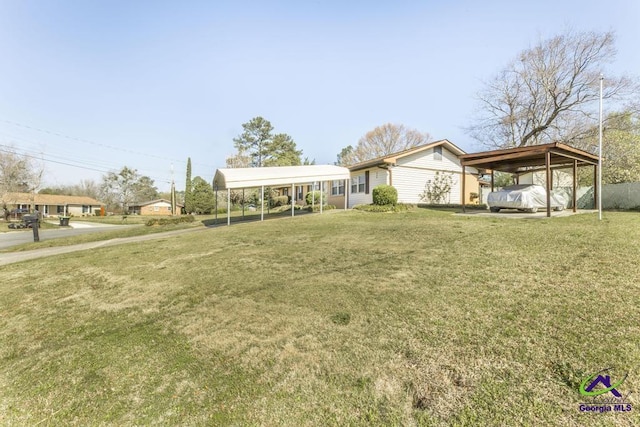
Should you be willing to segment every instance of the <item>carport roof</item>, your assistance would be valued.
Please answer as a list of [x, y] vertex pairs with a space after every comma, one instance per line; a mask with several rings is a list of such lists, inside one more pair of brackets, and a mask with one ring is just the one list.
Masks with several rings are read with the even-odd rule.
[[349, 169], [343, 167], [332, 165], [305, 165], [303, 166], [287, 166], [252, 168], [221, 168], [216, 171], [214, 179], [214, 184], [218, 190], [250, 188], [265, 186], [281, 186], [295, 184], [303, 184], [315, 182], [350, 179]]
[[598, 156], [562, 143], [554, 143], [531, 146], [481, 152], [477, 153], [464, 154], [459, 156], [461, 165], [484, 169], [494, 170], [513, 173], [523, 172], [537, 166], [545, 166], [547, 153], [550, 153], [550, 166], [555, 167], [571, 167], [577, 159], [578, 166], [589, 165], [598, 165]]

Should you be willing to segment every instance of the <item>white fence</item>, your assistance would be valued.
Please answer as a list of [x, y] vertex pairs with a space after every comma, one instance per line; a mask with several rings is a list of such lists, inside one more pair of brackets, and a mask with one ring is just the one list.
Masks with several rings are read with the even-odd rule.
[[[603, 209], [636, 209], [640, 208], [640, 181], [633, 183], [609, 184], [603, 185], [602, 194], [602, 205]], [[578, 209], [595, 209], [593, 186], [587, 187], [579, 187], [577, 190], [577, 205]], [[564, 193], [569, 202], [569, 207], [572, 208], [572, 187], [564, 187], [553, 191]]]
[[[603, 209], [636, 209], [640, 210], [640, 182], [633, 183], [611, 184], [603, 184], [602, 201]], [[595, 209], [593, 186], [586, 187], [578, 187], [577, 192], [577, 209]], [[567, 208], [572, 208], [572, 187], [560, 187], [553, 190], [556, 193], [562, 194], [568, 202]], [[486, 205], [486, 198], [491, 189], [485, 189], [482, 193], [482, 200]]]

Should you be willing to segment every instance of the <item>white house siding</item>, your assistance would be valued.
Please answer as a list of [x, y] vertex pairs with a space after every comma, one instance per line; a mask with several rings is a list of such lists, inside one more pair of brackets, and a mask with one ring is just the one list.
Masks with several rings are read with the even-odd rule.
[[[571, 168], [567, 170], [563, 169], [557, 169], [552, 171], [553, 176], [552, 179], [554, 188], [559, 187], [572, 187], [573, 183], [573, 176]], [[519, 184], [534, 184], [546, 186], [546, 171], [537, 171], [532, 173], [528, 173], [520, 175], [519, 180]]]
[[372, 194], [372, 190], [377, 186], [383, 184], [389, 184], [389, 173], [387, 170], [377, 167], [373, 168], [351, 172], [352, 178], [365, 173], [367, 171], [369, 171], [369, 193], [351, 193], [351, 181], [349, 181], [349, 195], [348, 206], [351, 208], [356, 205], [363, 204], [369, 204], [373, 203]]
[[451, 191], [446, 203], [461, 203], [461, 175], [462, 169], [456, 156], [444, 147], [442, 147], [442, 160], [434, 160], [434, 152], [432, 149], [412, 154], [408, 156], [398, 159], [396, 167], [392, 167], [392, 185], [398, 190], [398, 201], [404, 203], [423, 203], [420, 196], [424, 191], [427, 180], [434, 179], [436, 171], [453, 173], [453, 182]]

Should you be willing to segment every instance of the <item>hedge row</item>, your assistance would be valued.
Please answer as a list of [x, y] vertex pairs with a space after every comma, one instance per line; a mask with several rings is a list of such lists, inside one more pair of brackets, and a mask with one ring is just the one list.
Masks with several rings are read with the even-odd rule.
[[[317, 204], [312, 207], [313, 206], [307, 206], [306, 209], [310, 212], [319, 212], [320, 210], [320, 206]], [[323, 205], [323, 211], [336, 209], [338, 208], [334, 205]]]
[[184, 223], [190, 223], [195, 221], [195, 217], [192, 215], [183, 215], [185, 216], [166, 218], [156, 218], [150, 219], [144, 224], [147, 226], [164, 225]]
[[415, 206], [409, 204], [399, 203], [395, 205], [387, 204], [389, 205], [377, 205], [373, 204], [367, 205], [357, 205], [353, 207], [353, 209], [368, 212], [404, 212], [414, 208]]

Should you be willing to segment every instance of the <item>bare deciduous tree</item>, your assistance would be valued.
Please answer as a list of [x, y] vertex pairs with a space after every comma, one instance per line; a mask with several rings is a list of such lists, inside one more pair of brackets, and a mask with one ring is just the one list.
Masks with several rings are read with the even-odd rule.
[[45, 168], [32, 158], [28, 156], [20, 155], [10, 147], [3, 147], [0, 151], [0, 199], [1, 204], [0, 208], [7, 210], [9, 206], [16, 203], [15, 197], [15, 193], [28, 193], [33, 194], [40, 186]]
[[[580, 32], [568, 32], [543, 41], [537, 45], [523, 51], [488, 83], [483, 91], [478, 94], [479, 104], [479, 114], [476, 123], [468, 129], [470, 135], [483, 144], [492, 147], [507, 147], [526, 146], [558, 141], [569, 143], [577, 142], [597, 119], [600, 77], [606, 65], [613, 61], [616, 55], [614, 33]], [[628, 100], [638, 86], [626, 77], [614, 77], [607, 75], [603, 98], [618, 101]]]
[[427, 133], [423, 133], [416, 130], [408, 128], [403, 125], [387, 123], [368, 132], [359, 140], [357, 146], [354, 148], [350, 146], [344, 148], [338, 156], [337, 164], [348, 166], [349, 165], [380, 157], [427, 143], [431, 140], [431, 136]]

